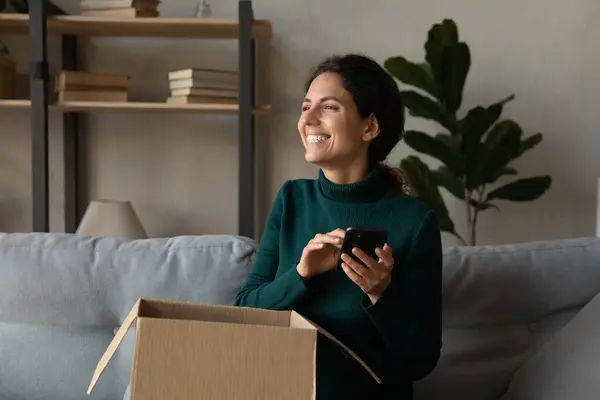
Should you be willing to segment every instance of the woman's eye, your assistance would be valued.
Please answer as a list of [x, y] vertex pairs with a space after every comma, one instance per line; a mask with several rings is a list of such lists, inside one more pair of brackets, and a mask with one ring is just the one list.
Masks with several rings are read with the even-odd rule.
[[327, 105], [323, 108], [330, 110], [338, 110], [339, 108], [337, 106], [333, 105]]
[[308, 106], [302, 106], [302, 110], [303, 112], [308, 110], [310, 107]]

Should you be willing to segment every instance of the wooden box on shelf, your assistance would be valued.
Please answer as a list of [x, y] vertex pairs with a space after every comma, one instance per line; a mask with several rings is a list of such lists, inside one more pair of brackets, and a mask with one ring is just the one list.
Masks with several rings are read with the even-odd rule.
[[0, 54], [0, 99], [14, 99], [16, 91], [16, 83], [17, 79], [16, 72], [16, 64], [8, 55], [4, 54]]

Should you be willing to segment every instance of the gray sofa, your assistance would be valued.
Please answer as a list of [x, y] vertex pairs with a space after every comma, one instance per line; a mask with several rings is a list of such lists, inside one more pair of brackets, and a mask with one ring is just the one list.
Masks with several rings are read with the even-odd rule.
[[[131, 241], [112, 238], [85, 238], [73, 234], [0, 234], [0, 400], [36, 399], [121, 399], [127, 385], [133, 348], [133, 335], [129, 334], [91, 396], [85, 395], [94, 367], [126, 314], [138, 297], [165, 298], [230, 305], [253, 262], [255, 244], [251, 240], [233, 236], [197, 236]], [[444, 273], [444, 342], [443, 355], [435, 371], [417, 384], [416, 399], [521, 400], [585, 400], [600, 397], [600, 238], [581, 238], [567, 240], [500, 246], [446, 249]]]

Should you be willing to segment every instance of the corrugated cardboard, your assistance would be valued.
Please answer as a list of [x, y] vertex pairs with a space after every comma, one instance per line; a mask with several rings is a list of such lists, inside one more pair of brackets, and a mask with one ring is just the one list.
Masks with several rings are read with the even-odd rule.
[[250, 308], [207, 305], [172, 301], [139, 299], [130, 312], [97, 365], [87, 393], [90, 394], [133, 322], [137, 320], [135, 345], [131, 375], [131, 400], [177, 400], [216, 399], [309, 400], [315, 398], [316, 340], [319, 332], [335, 342], [365, 368], [377, 382], [381, 381], [360, 358], [330, 334], [293, 311], [273, 311]]

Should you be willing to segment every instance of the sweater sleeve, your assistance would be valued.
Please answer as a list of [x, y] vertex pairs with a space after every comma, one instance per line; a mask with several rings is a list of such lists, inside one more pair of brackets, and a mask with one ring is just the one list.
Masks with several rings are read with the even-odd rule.
[[[295, 265], [279, 265], [279, 255], [280, 231], [283, 214], [284, 195], [288, 184], [284, 184], [278, 194], [267, 218], [264, 230], [254, 263], [245, 283], [236, 297], [234, 305], [239, 306], [278, 310], [292, 309], [307, 293], [308, 289], [298, 273]], [[276, 278], [278, 269], [286, 270]]]
[[366, 295], [363, 299], [363, 306], [369, 317], [380, 333], [388, 350], [386, 368], [393, 376], [402, 376], [413, 381], [419, 380], [429, 374], [435, 367], [440, 357], [442, 328], [441, 319], [442, 287], [442, 253], [441, 236], [436, 217], [433, 211], [429, 211], [418, 230], [413, 242], [405, 265], [398, 265], [394, 267], [391, 283], [378, 301], [373, 305]]

